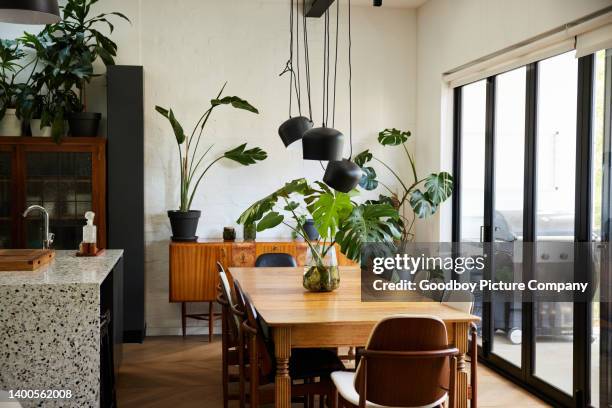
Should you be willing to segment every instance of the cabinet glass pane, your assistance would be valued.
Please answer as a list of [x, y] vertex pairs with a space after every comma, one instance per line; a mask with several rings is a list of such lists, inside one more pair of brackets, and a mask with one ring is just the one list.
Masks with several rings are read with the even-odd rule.
[[[81, 240], [81, 229], [84, 224], [84, 212], [92, 210], [92, 154], [85, 152], [27, 152], [26, 157], [26, 205], [39, 204], [46, 208], [50, 216], [50, 231], [55, 234], [54, 249], [76, 249]], [[43, 237], [43, 224], [39, 214], [31, 214], [26, 223], [26, 246], [30, 248], [40, 248]]]
[[12, 226], [11, 217], [12, 207], [11, 203], [12, 199], [11, 193], [12, 183], [12, 167], [11, 152], [0, 152], [0, 248], [11, 248], [12, 244]]

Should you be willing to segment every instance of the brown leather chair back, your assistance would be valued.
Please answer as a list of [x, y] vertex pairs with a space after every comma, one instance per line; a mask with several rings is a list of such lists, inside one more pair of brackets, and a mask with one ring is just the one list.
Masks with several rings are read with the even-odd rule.
[[457, 349], [448, 347], [447, 331], [443, 322], [435, 317], [423, 316], [392, 316], [380, 321], [374, 329], [358, 366], [355, 382], [355, 387], [362, 399], [376, 404], [399, 407], [424, 406], [435, 403], [441, 404], [449, 389], [450, 375], [449, 357], [458, 353]]

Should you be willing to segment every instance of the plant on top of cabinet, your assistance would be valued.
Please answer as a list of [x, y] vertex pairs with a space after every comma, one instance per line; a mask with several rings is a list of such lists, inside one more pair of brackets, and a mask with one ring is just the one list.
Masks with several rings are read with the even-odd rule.
[[201, 154], [199, 149], [205, 127], [214, 109], [223, 105], [229, 105], [235, 108], [258, 114], [258, 110], [248, 102], [236, 96], [222, 96], [225, 86], [224, 84], [216, 98], [210, 101], [211, 105], [202, 115], [194, 127], [190, 135], [185, 134], [182, 126], [175, 116], [174, 111], [156, 105], [156, 111], [168, 120], [172, 128], [178, 148], [180, 175], [180, 205], [178, 210], [169, 210], [168, 215], [170, 219], [174, 241], [193, 241], [197, 239], [196, 233], [198, 221], [202, 212], [198, 210], [191, 210], [192, 203], [200, 183], [210, 168], [221, 160], [226, 159], [236, 162], [244, 166], [252, 165], [267, 158], [267, 153], [259, 147], [247, 149], [245, 143], [223, 153], [212, 160], [205, 166], [204, 160], [214, 145], [210, 144]]
[[107, 27], [111, 34], [115, 28], [109, 19], [112, 16], [130, 21], [126, 16], [118, 12], [104, 13], [90, 16], [91, 7], [98, 0], [68, 0], [62, 8], [62, 19], [58, 23], [46, 26], [40, 34], [34, 35], [26, 33], [22, 39], [25, 45], [35, 51], [38, 60], [42, 65], [42, 69], [32, 75], [31, 81], [36, 97], [32, 99], [31, 115], [40, 116], [42, 127], [51, 126], [53, 137], [57, 140], [66, 133], [64, 120], [69, 120], [70, 132], [73, 136], [96, 136], [101, 117], [100, 113], [86, 112], [87, 104], [86, 87], [93, 77], [99, 75], [94, 73], [93, 64], [99, 58], [106, 66], [113, 65], [117, 52], [117, 45], [100, 31], [99, 27]]
[[[399, 223], [402, 234], [402, 241], [411, 241], [414, 237], [413, 229], [416, 218], [426, 218], [436, 213], [441, 204], [449, 198], [453, 191], [453, 177], [447, 172], [433, 173], [423, 178], [419, 178], [416, 170], [415, 161], [405, 143], [412, 134], [408, 131], [402, 131], [394, 128], [381, 131], [378, 135], [378, 142], [383, 146], [401, 146], [405, 153], [410, 164], [413, 178], [411, 185], [401, 178], [387, 163], [375, 156], [368, 149], [355, 156], [354, 161], [364, 171], [359, 186], [368, 191], [376, 189], [379, 185], [385, 188], [390, 195], [381, 194], [376, 202], [390, 204], [399, 211], [400, 215]], [[365, 165], [373, 159], [385, 167], [397, 180], [402, 188], [402, 192], [399, 194], [377, 179], [375, 168]], [[407, 219], [402, 210], [407, 201], [411, 207], [413, 214], [412, 219]]]
[[[316, 181], [314, 188], [304, 179], [298, 179], [290, 182], [271, 194], [256, 202], [243, 212], [237, 221], [240, 224], [257, 224], [257, 232], [276, 227], [282, 223], [293, 230], [298, 235], [302, 237], [308, 246], [307, 261], [303, 278], [303, 287], [310, 291], [333, 291], [339, 286], [340, 278], [333, 244], [338, 243], [343, 254], [348, 258], [355, 261], [360, 261], [363, 246], [367, 243], [392, 243], [401, 236], [398, 226], [399, 215], [397, 210], [389, 204], [367, 201], [359, 205], [351, 199], [358, 192], [344, 193], [332, 190], [325, 183]], [[307, 213], [314, 221], [317, 230], [320, 234], [320, 240], [311, 240], [298, 213]], [[285, 221], [285, 217], [292, 218], [296, 225]], [[300, 202], [306, 203], [305, 210], [300, 211], [302, 206]]]
[[0, 136], [21, 136], [21, 121], [16, 114], [17, 102], [23, 88], [23, 84], [16, 83], [15, 78], [25, 67], [19, 64], [25, 55], [18, 42], [13, 40], [0, 40], [0, 69], [2, 76], [0, 79]]

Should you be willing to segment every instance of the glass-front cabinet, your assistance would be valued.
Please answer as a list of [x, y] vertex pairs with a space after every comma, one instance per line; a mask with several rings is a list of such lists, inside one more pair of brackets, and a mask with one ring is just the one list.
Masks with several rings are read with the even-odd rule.
[[66, 138], [59, 145], [46, 138], [19, 137], [0, 137], [0, 248], [41, 248], [43, 238], [43, 218], [39, 212], [32, 212], [25, 220], [21, 214], [30, 205], [41, 205], [48, 211], [50, 219], [50, 231], [55, 234], [53, 249], [77, 249], [80, 242], [85, 211], [94, 211], [96, 215], [95, 223], [98, 227], [98, 247], [104, 248], [106, 243], [105, 222], [105, 138]]

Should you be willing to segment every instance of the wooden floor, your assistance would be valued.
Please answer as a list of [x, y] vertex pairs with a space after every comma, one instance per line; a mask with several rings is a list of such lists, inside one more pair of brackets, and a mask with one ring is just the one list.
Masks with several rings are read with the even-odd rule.
[[[148, 337], [143, 344], [124, 344], [124, 357], [118, 380], [118, 404], [120, 408], [142, 407], [187, 408], [191, 407], [206, 408], [222, 407], [221, 376], [221, 360], [220, 337], [216, 337], [212, 344], [207, 343], [207, 336], [189, 336], [185, 339], [176, 336], [172, 337]], [[479, 406], [484, 407], [543, 407], [548, 406], [518, 387], [481, 366], [479, 373]], [[239, 405], [231, 402], [230, 407], [236, 407]]]

